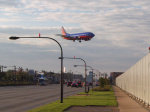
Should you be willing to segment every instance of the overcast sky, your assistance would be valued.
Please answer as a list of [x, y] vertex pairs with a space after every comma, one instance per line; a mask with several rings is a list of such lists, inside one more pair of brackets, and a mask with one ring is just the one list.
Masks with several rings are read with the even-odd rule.
[[[15, 65], [20, 66], [24, 68], [28, 68], [32, 69], [41, 70], [60, 72], [60, 61], [58, 58], [60, 55], [60, 50], [57, 44], [51, 40], [43, 39], [22, 39], [14, 41], [7, 38], [13, 35], [14, 36], [38, 36], [39, 32], [43, 36], [49, 36], [54, 38], [60, 42], [63, 48], [64, 52], [64, 56], [71, 57], [75, 56], [82, 58], [86, 60], [87, 64], [98, 70], [102, 72], [111, 72], [115, 71], [124, 72], [133, 65], [144, 56], [148, 53], [148, 50], [150, 38], [150, 0], [81, 0], [14, 0], [0, 0], [0, 65], [8, 65], [6, 66]], [[88, 41], [84, 41], [80, 43], [62, 39], [61, 37], [57, 37], [53, 34], [57, 34], [61, 33], [61, 26], [65, 26], [64, 27], [68, 33], [89, 32], [87, 31], [94, 32], [95, 36], [92, 40]], [[82, 65], [82, 62], [78, 60], [64, 60], [64, 66], [66, 67], [66, 71], [72, 71], [78, 73], [83, 72], [83, 68], [74, 68], [73, 65], [78, 64]]]

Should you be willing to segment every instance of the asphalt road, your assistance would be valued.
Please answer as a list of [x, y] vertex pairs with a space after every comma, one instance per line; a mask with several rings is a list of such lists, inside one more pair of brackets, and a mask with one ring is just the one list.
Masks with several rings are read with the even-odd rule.
[[[47, 104], [49, 103], [57, 100], [60, 99], [60, 85], [58, 84], [52, 84], [54, 85], [42, 86], [27, 86], [9, 87], [0, 87], [0, 112], [24, 112], [33, 108], [35, 108], [42, 105]], [[64, 97], [72, 95], [82, 91], [84, 91], [84, 89], [82, 88], [76, 88], [66, 87], [64, 84]]]

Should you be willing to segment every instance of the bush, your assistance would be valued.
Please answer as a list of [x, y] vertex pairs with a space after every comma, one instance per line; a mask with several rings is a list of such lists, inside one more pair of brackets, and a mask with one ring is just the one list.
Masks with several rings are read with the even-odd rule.
[[99, 80], [100, 87], [102, 88], [106, 85], [110, 85], [109, 80], [110, 79], [104, 78], [101, 77]]
[[104, 85], [104, 87], [99, 87], [101, 86], [94, 88], [93, 87], [93, 91], [110, 91], [111, 90], [111, 86], [109, 85]]
[[20, 82], [22, 81], [0, 81], [0, 86], [15, 86], [28, 85], [34, 85], [36, 83], [24, 81]]
[[105, 79], [101, 77], [99, 80], [100, 86], [102, 89], [104, 87], [105, 83]]

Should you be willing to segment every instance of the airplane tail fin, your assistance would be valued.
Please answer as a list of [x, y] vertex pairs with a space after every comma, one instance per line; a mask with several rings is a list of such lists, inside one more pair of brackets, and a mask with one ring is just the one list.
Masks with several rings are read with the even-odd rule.
[[63, 26], [62, 27], [62, 35], [66, 36], [65, 35], [67, 34]]
[[67, 34], [63, 26], [62, 27], [62, 31], [61, 29], [62, 33], [63, 34], [54, 34], [57, 36], [66, 37]]

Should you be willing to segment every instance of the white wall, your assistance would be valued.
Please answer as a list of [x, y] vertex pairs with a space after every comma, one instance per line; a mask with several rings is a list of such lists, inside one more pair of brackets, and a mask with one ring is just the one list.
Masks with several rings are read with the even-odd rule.
[[118, 77], [117, 77], [116, 81], [116, 85], [129, 93], [142, 100], [146, 103], [150, 105], [150, 53], [144, 57], [129, 69], [124, 73]]

